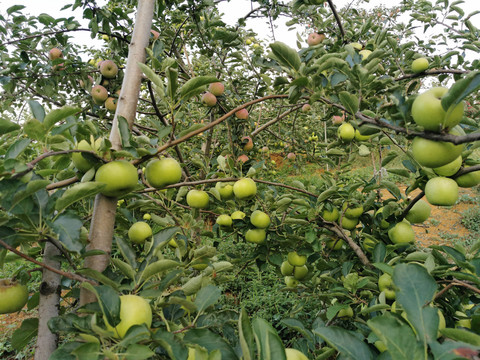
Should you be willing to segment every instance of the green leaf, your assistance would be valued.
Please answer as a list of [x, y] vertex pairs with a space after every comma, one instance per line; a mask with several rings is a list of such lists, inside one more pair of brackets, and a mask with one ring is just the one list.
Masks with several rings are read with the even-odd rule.
[[247, 360], [255, 360], [254, 337], [252, 330], [252, 327], [247, 313], [243, 307], [242, 309], [239, 318], [238, 322], [239, 340], [242, 350], [242, 359]]
[[125, 262], [117, 258], [111, 258], [111, 262], [126, 276], [130, 279], [135, 279], [135, 271], [132, 267], [132, 266]]
[[205, 124], [197, 123], [199, 124], [195, 124], [184, 130], [179, 133], [177, 137], [180, 138], [190, 133], [199, 129], [200, 129], [205, 126]]
[[345, 107], [349, 113], [351, 113], [354, 117], [356, 113], [357, 113], [359, 105], [359, 100], [357, 96], [346, 91], [343, 91], [338, 94], [341, 102]]
[[373, 355], [368, 345], [359, 339], [356, 334], [352, 332], [339, 327], [332, 326], [328, 327], [322, 327], [314, 329], [313, 332], [317, 334], [328, 343], [343, 355], [356, 360], [368, 360], [373, 359]]
[[37, 336], [38, 328], [38, 318], [29, 318], [24, 320], [19, 328], [13, 332], [11, 340], [11, 344], [14, 349], [20, 351], [28, 344], [32, 341], [31, 340]]
[[125, 237], [121, 237], [115, 236], [114, 238], [117, 245], [123, 257], [133, 269], [137, 269], [136, 254], [135, 252], [130, 245], [129, 241]]
[[19, 125], [8, 120], [3, 118], [0, 118], [0, 135], [3, 135], [16, 130], [20, 129], [20, 127]]
[[187, 347], [180, 343], [177, 337], [172, 333], [162, 329], [158, 328], [155, 332], [152, 337], [154, 341], [158, 342], [160, 345], [167, 353], [172, 359], [184, 359], [188, 356], [188, 352]]
[[40, 121], [42, 123], [45, 117], [45, 111], [42, 105], [36, 101], [34, 100], [28, 100], [28, 103], [32, 112], [34, 118]]
[[388, 351], [391, 356], [392, 360], [405, 360], [418, 359], [422, 358], [423, 349], [416, 339], [413, 330], [405, 323], [388, 313], [384, 314], [367, 321], [368, 325], [382, 342], [387, 346]]
[[141, 282], [146, 281], [151, 277], [156, 275], [160, 273], [174, 268], [180, 265], [182, 265], [178, 262], [173, 260], [167, 259], [163, 259], [152, 263], [146, 266], [145, 270], [141, 273], [138, 281]]
[[401, 192], [397, 185], [393, 182], [385, 180], [383, 180], [379, 185], [385, 188], [397, 199], [401, 199]]
[[44, 125], [38, 119], [32, 118], [27, 120], [23, 126], [23, 129], [25, 133], [30, 139], [44, 141], [46, 134], [46, 130]]
[[118, 116], [118, 128], [120, 133], [122, 145], [123, 149], [124, 148], [130, 147], [130, 140], [131, 134], [129, 125], [127, 120], [122, 116]]
[[265, 360], [286, 360], [286, 356], [284, 346], [282, 342], [275, 329], [265, 320], [260, 318], [253, 319], [253, 330], [255, 338], [257, 345], [258, 355], [260, 359]]
[[163, 229], [155, 234], [154, 233], [153, 239], [153, 243], [147, 255], [147, 260], [151, 258], [156, 251], [157, 247], [169, 241], [175, 234], [179, 232], [180, 228], [178, 227], [170, 227]]
[[118, 293], [109, 286], [95, 286], [95, 293], [97, 297], [100, 307], [108, 323], [113, 327], [117, 326], [120, 322], [120, 306], [121, 302]]
[[197, 294], [194, 302], [197, 308], [199, 313], [204, 312], [207, 308], [211, 306], [217, 302], [221, 296], [222, 292], [219, 288], [213, 285], [208, 285], [200, 290]]
[[137, 344], [133, 344], [129, 346], [128, 347], [126, 351], [126, 352], [121, 355], [124, 355], [126, 360], [141, 360], [148, 359], [154, 356], [155, 354], [147, 345]]
[[66, 190], [61, 197], [57, 200], [55, 205], [55, 209], [60, 212], [69, 206], [78, 201], [84, 198], [93, 196], [101, 191], [106, 185], [106, 184], [95, 182], [87, 182], [83, 183], [79, 183]]
[[438, 328], [438, 311], [436, 308], [425, 306], [428, 302], [432, 300], [437, 289], [437, 284], [435, 280], [422, 265], [410, 263], [408, 264], [399, 264], [394, 268], [393, 277], [394, 284], [398, 290], [396, 290], [396, 300], [404, 309], [411, 324], [412, 324], [421, 340], [426, 344], [428, 341], [436, 339]]
[[299, 54], [293, 49], [284, 43], [277, 41], [271, 44], [270, 45], [270, 49], [271, 48], [276, 60], [282, 65], [288, 68], [290, 68], [298, 71], [299, 67], [300, 69], [301, 62]]
[[79, 253], [83, 249], [83, 245], [80, 241], [80, 230], [83, 225], [83, 221], [74, 213], [69, 212], [59, 216], [53, 223], [52, 226], [53, 230], [58, 234], [60, 242], [65, 246], [67, 250]]
[[[116, 281], [111, 279], [98, 271], [91, 269], [83, 268], [85, 269], [81, 269], [77, 270], [77, 273], [81, 275], [92, 279], [97, 281], [98, 282], [109, 286], [113, 288], [117, 291], [119, 291], [118, 287], [119, 285]], [[81, 284], [83, 286], [87, 284], [91, 286], [89, 283], [85, 282]]]
[[446, 328], [441, 330], [440, 329], [441, 334], [450, 339], [470, 344], [475, 346], [480, 347], [480, 335], [474, 333], [463, 329]]
[[465, 78], [458, 81], [454, 84], [442, 98], [441, 103], [444, 110], [447, 111], [461, 102], [465, 98], [470, 94], [476, 91], [480, 88], [480, 72], [478, 71], [469, 73]]
[[29, 182], [24, 190], [17, 192], [13, 198], [13, 200], [10, 209], [11, 209], [20, 202], [26, 198], [45, 188], [50, 182], [49, 180], [37, 179], [39, 180], [33, 180]]
[[204, 86], [209, 85], [207, 84], [220, 81], [216, 77], [212, 76], [198, 76], [189, 80], [179, 88], [180, 100], [186, 101], [187, 100], [198, 93], [204, 90]]
[[141, 70], [147, 77], [148, 79], [152, 81], [152, 83], [161, 88], [165, 87], [164, 86], [163, 82], [160, 76], [159, 76], [150, 68], [146, 65], [142, 63], [138, 62], [140, 63], [137, 63]]
[[[224, 360], [237, 360], [238, 357], [232, 347], [220, 336], [214, 333], [207, 329], [192, 329], [187, 332], [184, 337], [184, 342], [192, 344], [197, 344], [201, 346], [206, 348], [210, 352], [216, 350], [220, 351], [222, 356], [221, 359]], [[277, 360], [281, 360], [280, 358]]]
[[21, 139], [16, 141], [10, 146], [5, 154], [5, 159], [16, 159], [28, 146], [31, 142], [31, 140], [29, 139]]
[[[466, 359], [471, 358], [467, 355], [472, 352], [474, 353], [478, 351], [478, 348], [471, 347], [471, 345], [464, 343], [453, 341], [446, 341], [441, 344], [434, 340], [430, 345], [435, 360], [453, 360]], [[463, 352], [466, 356], [461, 356]]]
[[47, 114], [44, 119], [43, 123], [48, 132], [57, 122], [58, 122], [68, 117], [76, 114], [80, 112], [81, 110], [80, 108], [68, 106], [64, 106], [64, 107], [52, 111]]
[[168, 80], [167, 87], [167, 92], [168, 96], [173, 100], [171, 101], [175, 101], [177, 88], [178, 88], [178, 70], [174, 68], [170, 67], [168, 67], [166, 71], [167, 76]]
[[71, 353], [75, 355], [77, 360], [98, 360], [100, 356], [100, 344], [98, 343], [89, 342], [81, 345], [76, 348], [73, 352]]

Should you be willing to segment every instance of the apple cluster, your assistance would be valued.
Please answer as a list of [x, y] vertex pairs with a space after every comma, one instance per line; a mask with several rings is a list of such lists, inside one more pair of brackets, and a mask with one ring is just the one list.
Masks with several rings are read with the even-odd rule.
[[287, 254], [287, 259], [281, 265], [280, 269], [281, 273], [284, 277], [285, 284], [289, 288], [294, 288], [298, 286], [299, 281], [305, 279], [309, 271], [306, 264], [307, 260], [307, 256], [298, 254], [295, 250]]
[[111, 85], [111, 81], [116, 78], [119, 70], [117, 66], [114, 61], [110, 60], [103, 60], [98, 63], [98, 67], [102, 78], [101, 83], [93, 86], [90, 93], [92, 97], [94, 103], [99, 106], [103, 106], [104, 105], [107, 110], [114, 113], [116, 110], [118, 98], [120, 95], [120, 89], [116, 90], [115, 96], [109, 95], [107, 88]]

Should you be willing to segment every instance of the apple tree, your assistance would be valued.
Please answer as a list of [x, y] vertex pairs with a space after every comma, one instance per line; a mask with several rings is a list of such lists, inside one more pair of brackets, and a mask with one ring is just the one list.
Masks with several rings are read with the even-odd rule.
[[[1, 14], [2, 88], [2, 119], [0, 262], [23, 259], [14, 277], [27, 284], [33, 264], [43, 270], [42, 282], [27, 302], [29, 310], [39, 306], [39, 319], [25, 321], [11, 339], [19, 350], [38, 334], [36, 359], [116, 358], [292, 359], [291, 345], [312, 358], [403, 359], [454, 358], [479, 355], [479, 245], [417, 247], [413, 227], [429, 218], [430, 206], [452, 206], [458, 198], [458, 187], [471, 187], [480, 183], [477, 153], [479, 62], [470, 55], [478, 50], [478, 29], [473, 25], [476, 13], [467, 14], [456, 4], [406, 1], [396, 7], [368, 10], [354, 6], [338, 9], [333, 4], [299, 0], [289, 4], [262, 2], [234, 26], [226, 26], [213, 2], [140, 2], [136, 8], [129, 2], [111, 1], [104, 7], [78, 0], [66, 8], [81, 8], [90, 25], [83, 29], [74, 18], [30, 17], [23, 14], [23, 6], [13, 6]], [[236, 270], [254, 266], [262, 272], [273, 265], [286, 290], [302, 300], [314, 298], [318, 307], [306, 323], [289, 316], [272, 324], [241, 309], [230, 310], [223, 305], [223, 288], [235, 280]], [[289, 26], [296, 24], [310, 29], [298, 35], [297, 50], [279, 41], [268, 43], [245, 26], [248, 16], [263, 16], [272, 24], [281, 14], [290, 17]], [[321, 181], [278, 179], [270, 150], [301, 170], [309, 162], [324, 170]], [[101, 50], [79, 48], [70, 36], [75, 31], [86, 31], [105, 42]], [[352, 177], [357, 158], [370, 156], [375, 173]], [[427, 42], [415, 30], [420, 24], [424, 32], [434, 31]], [[280, 328], [289, 328], [296, 338], [281, 338]], [[59, 298], [72, 299], [73, 305], [59, 306]]]

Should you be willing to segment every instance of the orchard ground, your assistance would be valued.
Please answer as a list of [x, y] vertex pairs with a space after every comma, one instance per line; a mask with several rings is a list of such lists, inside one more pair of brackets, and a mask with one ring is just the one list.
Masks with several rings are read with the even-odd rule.
[[[480, 199], [480, 187], [465, 189], [460, 188], [459, 199], [455, 205], [451, 207], [432, 206], [432, 211], [428, 220], [422, 224], [417, 224], [413, 227], [415, 231], [417, 244], [426, 247], [433, 245], [448, 245], [453, 246], [458, 243], [469, 246], [473, 240], [477, 238], [480, 230], [480, 210], [478, 206]], [[0, 337], [0, 354], [4, 360], [17, 359], [17, 354], [10, 352], [9, 341], [12, 333], [21, 325], [22, 321], [28, 318], [37, 316], [35, 312], [27, 312], [26, 308], [17, 313], [0, 315], [0, 329], [4, 329]], [[325, 170], [317, 167], [313, 174], [306, 174], [304, 167], [286, 159], [286, 154], [276, 153], [270, 153], [270, 159], [276, 161], [272, 166], [278, 173], [278, 181], [283, 181], [287, 178], [291, 179], [297, 177], [306, 176], [319, 177]], [[228, 301], [237, 302], [236, 295], [230, 292], [225, 292]], [[358, 172], [371, 171], [369, 166], [362, 166], [352, 170]], [[385, 199], [393, 196], [383, 188], [380, 196]], [[405, 186], [399, 185], [400, 190], [405, 194]], [[419, 193], [418, 189], [409, 196], [414, 197]], [[33, 350], [33, 343], [31, 348], [25, 349], [25, 353]], [[277, 282], [283, 282], [280, 277]], [[21, 357], [25, 359], [30, 357]]]

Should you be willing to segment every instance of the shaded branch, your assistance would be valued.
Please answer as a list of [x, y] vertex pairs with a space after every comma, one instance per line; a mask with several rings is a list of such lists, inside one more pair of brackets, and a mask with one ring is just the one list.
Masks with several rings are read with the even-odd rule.
[[341, 34], [342, 39], [346, 38], [345, 37], [345, 32], [340, 19], [338, 12], [337, 12], [332, 0], [327, 0], [328, 3], [331, 9], [337, 23], [339, 27]]

